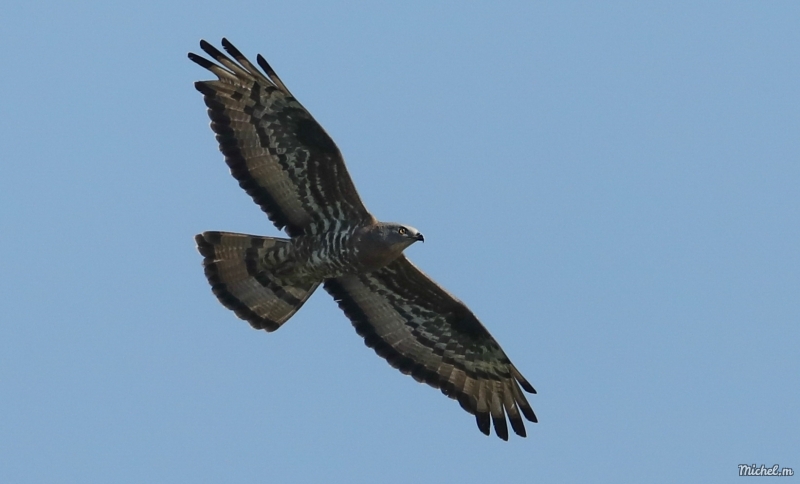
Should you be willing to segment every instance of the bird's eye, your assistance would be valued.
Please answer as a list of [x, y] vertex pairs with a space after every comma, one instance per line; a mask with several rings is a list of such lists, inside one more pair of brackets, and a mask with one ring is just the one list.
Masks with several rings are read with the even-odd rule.
[[407, 233], [407, 229], [405, 227], [401, 227], [398, 229], [398, 233], [401, 235], [406, 235]]

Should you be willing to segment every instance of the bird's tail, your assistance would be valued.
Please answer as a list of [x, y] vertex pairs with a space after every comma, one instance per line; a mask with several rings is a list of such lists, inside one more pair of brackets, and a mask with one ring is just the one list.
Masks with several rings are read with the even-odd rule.
[[205, 232], [195, 237], [198, 250], [204, 259], [205, 274], [215, 295], [224, 306], [235, 312], [237, 316], [249, 322], [254, 328], [275, 331], [298, 310], [316, 289], [320, 283], [288, 284], [274, 275], [270, 269], [271, 265], [278, 264], [289, 254], [290, 240], [285, 239], [224, 232]]

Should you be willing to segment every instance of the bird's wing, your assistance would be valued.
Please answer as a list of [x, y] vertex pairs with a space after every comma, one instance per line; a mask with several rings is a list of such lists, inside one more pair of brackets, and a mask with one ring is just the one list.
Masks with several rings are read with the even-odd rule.
[[506, 415], [515, 433], [523, 437], [526, 433], [521, 414], [530, 421], [538, 422], [520, 387], [533, 394], [534, 389], [513, 365], [495, 340], [466, 306], [414, 266], [404, 255], [382, 269], [364, 274], [343, 276], [325, 281], [324, 287], [333, 296], [369, 347], [400, 371], [441, 390], [447, 396], [457, 400], [466, 411], [475, 415], [479, 429], [488, 436], [493, 421], [496, 434], [505, 441], [508, 437]]
[[279, 229], [285, 229], [290, 236], [322, 233], [343, 224], [352, 225], [371, 221], [372, 217], [364, 206], [346, 169], [343, 158], [335, 143], [304, 107], [295, 99], [260, 54], [257, 58], [263, 74], [229, 42], [224, 38], [221, 43], [233, 60], [205, 41], [201, 41], [200, 46], [217, 64], [191, 52], [188, 57], [217, 76], [217, 80], [195, 82], [195, 88], [204, 95], [212, 127], [232, 174]]

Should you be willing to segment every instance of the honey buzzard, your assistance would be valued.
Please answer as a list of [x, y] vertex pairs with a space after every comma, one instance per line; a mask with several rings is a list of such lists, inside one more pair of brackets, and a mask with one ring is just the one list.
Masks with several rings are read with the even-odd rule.
[[219, 302], [258, 329], [274, 332], [298, 310], [320, 284], [331, 294], [369, 347], [403, 373], [439, 389], [475, 417], [480, 431], [489, 436], [492, 422], [497, 436], [508, 440], [507, 417], [516, 435], [527, 436], [522, 417], [532, 422], [538, 421], [522, 390], [536, 393], [490, 334], [466, 306], [422, 272], [403, 255], [403, 250], [424, 236], [409, 225], [378, 222], [362, 203], [336, 144], [290, 92], [260, 54], [256, 59], [261, 71], [224, 38], [221, 42], [229, 57], [203, 40], [199, 47], [217, 63], [190, 52], [189, 58], [218, 77], [214, 80], [195, 82], [196, 89], [203, 94], [212, 128], [232, 175], [279, 229], [285, 230], [289, 239], [221, 232], [205, 232], [196, 236], [197, 247], [204, 260], [205, 274]]

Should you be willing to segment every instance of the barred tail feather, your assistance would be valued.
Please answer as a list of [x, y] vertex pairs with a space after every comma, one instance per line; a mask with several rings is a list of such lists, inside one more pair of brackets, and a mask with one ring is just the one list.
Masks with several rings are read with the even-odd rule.
[[263, 329], [270, 332], [276, 330], [298, 310], [316, 289], [319, 283], [300, 285], [287, 285], [271, 274], [265, 262], [265, 254], [280, 254], [282, 248], [288, 248], [291, 242], [287, 239], [223, 232], [205, 232], [195, 237], [198, 250], [204, 259], [205, 274], [215, 295], [222, 304], [233, 311], [238, 317], [247, 321], [256, 329]]

